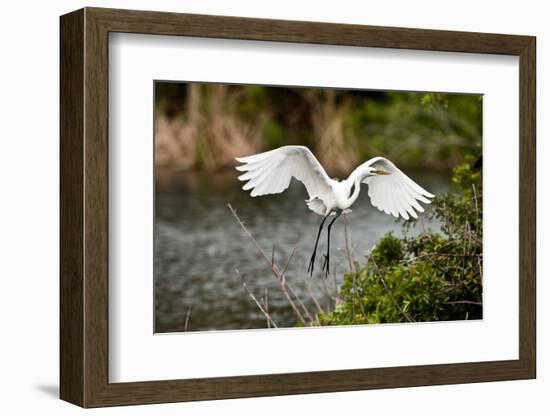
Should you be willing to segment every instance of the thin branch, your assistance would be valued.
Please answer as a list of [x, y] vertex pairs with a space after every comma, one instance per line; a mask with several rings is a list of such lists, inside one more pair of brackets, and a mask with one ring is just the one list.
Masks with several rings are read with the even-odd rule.
[[[322, 292], [325, 298], [326, 297], [328, 304], [328, 308], [326, 309], [330, 310], [333, 309], [331, 305], [332, 301], [333, 302], [335, 306], [341, 299], [339, 298], [337, 293], [335, 294], [331, 294], [326, 284], [326, 279], [316, 279], [312, 281], [315, 283], [315, 284], [318, 290]], [[334, 291], [337, 291], [336, 287]], [[322, 284], [318, 283], [321, 282]]]
[[322, 284], [322, 288], [323, 294], [324, 294], [328, 301], [328, 305], [327, 309], [330, 310], [331, 310], [332, 295], [330, 294], [326, 284], [326, 279], [321, 279]]
[[[365, 310], [364, 305], [359, 292], [357, 284], [357, 280], [356, 279], [357, 275], [356, 272], [353, 276], [353, 299], [355, 301], [355, 297], [357, 297], [361, 311], [362, 314], [365, 320], [366, 323], [367, 321], [367, 315]], [[356, 302], [353, 301], [352, 305]]]
[[265, 310], [257, 299], [248, 287], [246, 282], [244, 278], [240, 273], [238, 269], [235, 269], [236, 273], [243, 283], [242, 282], [243, 287], [247, 292], [256, 305], [264, 315], [266, 318], [268, 322], [268, 328], [269, 326], [269, 322], [274, 328], [278, 328], [275, 322], [266, 310]]
[[447, 303], [452, 304], [468, 304], [477, 305], [481, 306], [483, 304], [480, 302], [464, 300], [460, 300], [458, 301], [451, 301]]
[[350, 239], [348, 234], [348, 230], [347, 215], [343, 213], [344, 221], [344, 228], [345, 244], [348, 262], [350, 273], [357, 273], [357, 271], [355, 267], [355, 263], [353, 260], [353, 256], [352, 249], [350, 245]]
[[283, 276], [285, 274], [290, 263], [296, 251], [297, 247], [298, 246], [294, 246], [288, 259], [282, 271]]
[[336, 268], [335, 269], [335, 264], [333, 267], [333, 273], [331, 273], [333, 285], [333, 291], [336, 292], [338, 291], [338, 284], [335, 272], [334, 272]]
[[321, 321], [320, 323], [319, 315], [317, 314], [315, 314], [315, 323], [319, 326], [321, 326]]
[[237, 221], [240, 226], [245, 233], [250, 239], [258, 251], [269, 265], [273, 268], [276, 275], [278, 276], [280, 272], [267, 256], [259, 244], [245, 226], [238, 216], [236, 212], [229, 202], [227, 205], [232, 214]]
[[271, 269], [279, 284], [280, 289], [299, 320], [304, 326], [308, 326], [307, 325], [306, 321], [290, 295], [287, 289], [285, 275], [280, 271], [276, 265], [272, 263], [257, 241], [248, 230], [235, 211], [229, 202], [227, 205], [233, 216], [236, 220], [242, 229], [252, 242], [258, 251]]
[[308, 309], [297, 294], [290, 282], [286, 282], [286, 284], [289, 289], [291, 293], [298, 302], [300, 306], [301, 306], [304, 313], [310, 321], [311, 322], [315, 321], [314, 320]]
[[184, 332], [187, 332], [189, 327], [189, 323], [191, 311], [192, 309], [192, 304], [188, 309], [186, 315], [184, 326]]
[[474, 196], [475, 207], [476, 211], [476, 218], [480, 218], [479, 215], [479, 208], [477, 198], [476, 188], [474, 183], [472, 183], [472, 187]]
[[311, 286], [307, 280], [306, 279], [305, 284], [311, 298], [317, 309], [318, 313], [324, 314], [325, 313], [318, 301], [311, 288]]
[[[268, 293], [268, 289], [266, 286], [265, 291], [264, 306], [265, 308], [266, 314], [270, 315], [269, 314], [269, 300]], [[267, 319], [267, 325], [269, 329], [271, 326], [271, 319]]]
[[478, 258], [478, 261], [479, 273], [481, 279], [483, 275], [482, 266], [482, 258]]

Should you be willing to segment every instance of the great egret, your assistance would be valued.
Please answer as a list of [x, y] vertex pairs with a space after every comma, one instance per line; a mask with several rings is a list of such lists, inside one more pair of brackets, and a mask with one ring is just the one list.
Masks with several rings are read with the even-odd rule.
[[242, 189], [251, 191], [250, 195], [254, 197], [263, 195], [280, 193], [288, 188], [293, 176], [305, 185], [310, 198], [305, 201], [309, 209], [323, 217], [318, 231], [313, 253], [307, 270], [312, 276], [318, 243], [323, 226], [329, 216], [334, 216], [327, 228], [327, 251], [322, 269], [328, 274], [330, 263], [330, 230], [336, 219], [343, 213], [351, 212], [350, 208], [358, 197], [362, 183], [367, 184], [371, 203], [380, 210], [397, 218], [400, 216], [406, 219], [418, 217], [417, 212], [424, 212], [423, 208], [418, 201], [428, 204], [434, 196], [409, 178], [388, 159], [381, 157], [375, 157], [358, 166], [345, 180], [341, 181], [329, 177], [320, 163], [306, 146], [289, 145], [254, 155], [235, 158], [242, 164], [235, 168], [244, 173], [237, 178], [247, 182]]

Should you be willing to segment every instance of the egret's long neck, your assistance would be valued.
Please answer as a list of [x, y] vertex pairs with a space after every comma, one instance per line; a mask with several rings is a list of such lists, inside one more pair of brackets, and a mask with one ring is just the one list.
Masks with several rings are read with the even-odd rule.
[[364, 176], [360, 175], [359, 173], [353, 172], [347, 180], [351, 182], [350, 193], [348, 199], [349, 206], [350, 206], [355, 202], [358, 197], [360, 192], [361, 182], [364, 177]]

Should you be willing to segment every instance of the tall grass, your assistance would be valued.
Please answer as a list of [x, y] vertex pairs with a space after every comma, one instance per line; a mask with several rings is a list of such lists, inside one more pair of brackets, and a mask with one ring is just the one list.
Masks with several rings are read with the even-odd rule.
[[451, 171], [452, 167], [464, 161], [465, 154], [481, 154], [481, 97], [472, 95], [424, 93], [360, 91], [312, 88], [292, 88], [189, 83], [160, 83], [156, 90], [155, 136], [156, 166], [158, 174], [191, 170], [213, 171], [234, 166], [236, 156], [252, 154], [289, 144], [302, 144], [308, 146], [320, 160], [331, 176], [347, 175], [360, 161], [377, 155], [386, 156], [404, 168], [419, 168]]

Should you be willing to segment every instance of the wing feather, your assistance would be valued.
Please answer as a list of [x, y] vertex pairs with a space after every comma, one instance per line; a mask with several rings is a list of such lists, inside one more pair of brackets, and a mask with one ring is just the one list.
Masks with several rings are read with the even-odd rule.
[[387, 159], [382, 157], [376, 157], [364, 163], [362, 166], [369, 167], [379, 170], [386, 171], [390, 175], [383, 175], [369, 176], [362, 181], [368, 184], [369, 189], [368, 192], [372, 204], [380, 210], [397, 217], [401, 216], [405, 219], [409, 219], [410, 216], [417, 218], [418, 216], [417, 212], [423, 212], [424, 208], [419, 203], [419, 201], [426, 204], [430, 203], [434, 195], [427, 191], [402, 172], [397, 166]]
[[424, 212], [424, 208], [420, 205], [415, 197], [418, 195], [412, 189], [408, 187], [405, 187], [405, 191], [408, 196], [408, 200], [411, 205], [415, 210], [420, 212]]
[[237, 171], [244, 172], [237, 179], [248, 182], [243, 186], [243, 190], [251, 190], [251, 196], [256, 196], [280, 193], [287, 189], [293, 177], [303, 183], [307, 190], [310, 199], [317, 198], [321, 199], [331, 191], [331, 181], [324, 169], [309, 149], [304, 146], [284, 146], [277, 149], [249, 156], [235, 158], [243, 164], [236, 167]]
[[392, 193], [391, 191], [392, 205], [392, 214], [397, 218], [399, 217], [400, 213], [400, 208], [399, 204], [400, 202], [398, 198], [397, 197], [396, 191], [397, 191], [396, 187], [395, 182], [392, 182], [391, 185]]
[[408, 210], [410, 206], [410, 205], [408, 201], [408, 197], [406, 194], [404, 190], [404, 184], [400, 183], [396, 183], [395, 185], [396, 191], [396, 197], [399, 199], [400, 205], [401, 210], [400, 211], [401, 216], [407, 220], [409, 219], [409, 215]]
[[250, 179], [248, 183], [246, 183], [243, 187], [244, 190], [247, 190], [252, 189], [260, 184], [265, 180], [270, 177], [270, 169], [273, 167], [269, 165], [271, 164], [267, 164], [267, 167], [264, 169], [259, 169], [258, 171], [254, 171], [253, 175]]
[[396, 206], [397, 216], [398, 217], [400, 216], [404, 218], [404, 212], [402, 202], [402, 197], [399, 193], [399, 186], [395, 182], [391, 185], [393, 185], [393, 194], [394, 202]]

